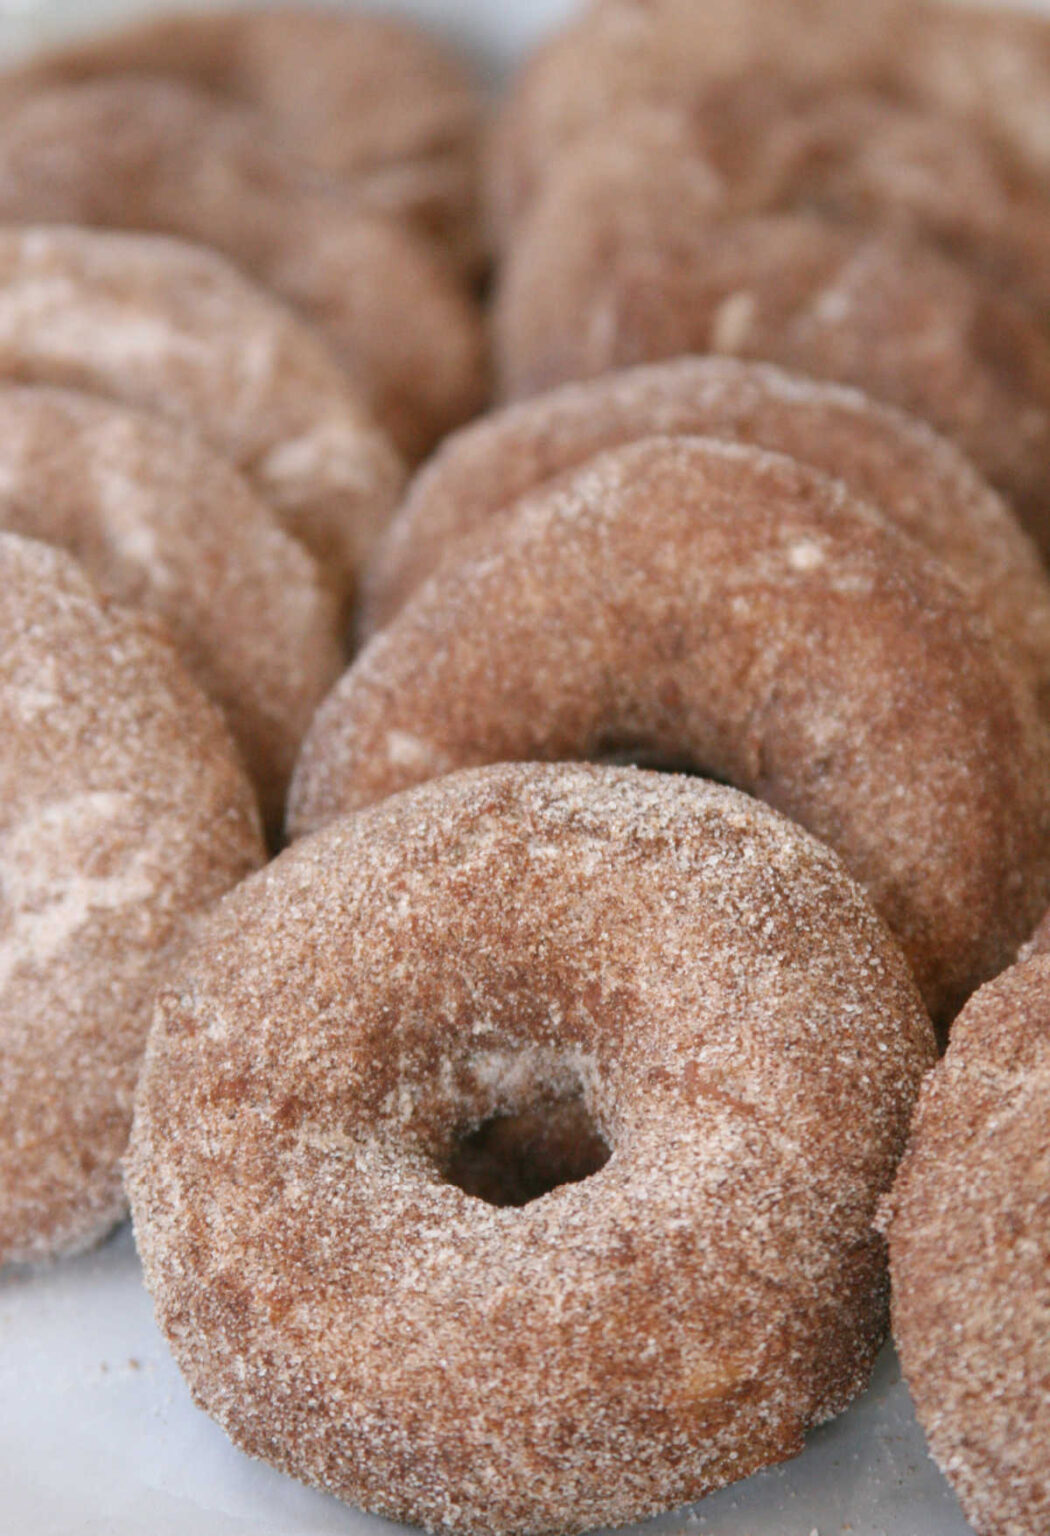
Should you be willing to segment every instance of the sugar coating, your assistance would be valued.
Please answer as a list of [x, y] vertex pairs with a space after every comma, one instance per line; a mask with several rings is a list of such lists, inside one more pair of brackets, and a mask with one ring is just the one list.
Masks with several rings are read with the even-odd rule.
[[320, 709], [306, 738], [289, 797], [289, 826], [296, 835], [425, 778], [482, 762], [600, 758], [623, 753], [690, 767], [766, 799], [836, 847], [901, 940], [933, 1015], [945, 1022], [978, 984], [1007, 964], [1048, 904], [1048, 739], [1029, 689], [956, 586], [919, 549], [823, 474], [748, 446], [680, 437], [652, 438], [599, 455], [518, 503], [514, 512], [474, 535], [471, 553], [438, 572], [365, 649]]
[[502, 270], [494, 318], [497, 365], [504, 397], [515, 398], [633, 364], [720, 350], [850, 386], [924, 419], [955, 442], [1011, 503], [1045, 553], [1050, 545], [1050, 342], [1033, 309], [978, 271], [932, 248], [902, 227], [839, 224], [811, 211], [682, 218], [695, 177], [683, 157], [669, 157], [657, 176], [594, 158], [586, 141], [553, 169]]
[[893, 1321], [902, 1367], [934, 1458], [956, 1490], [965, 1514], [979, 1536], [1032, 1536], [1050, 1527], [1050, 1209], [1050, 961], [1044, 953], [1009, 970], [976, 994], [955, 1023], [947, 1055], [924, 1085], [906, 1157], [879, 1219], [889, 1239], [893, 1285]]
[[92, 396], [43, 386], [0, 386], [0, 528], [68, 548], [104, 592], [159, 619], [178, 647], [180, 657], [207, 694], [220, 705], [262, 801], [268, 824], [278, 828], [295, 756], [313, 712], [345, 665], [338, 604], [309, 551], [282, 529], [271, 509], [230, 465], [184, 426]]
[[[871, 1225], [875, 1199], [891, 1178], [919, 1081], [934, 1056], [933, 1036], [900, 952], [838, 859], [795, 826], [736, 792], [671, 775], [567, 765], [502, 765], [430, 783], [307, 837], [222, 904], [158, 1002], [137, 1108], [128, 1172], [138, 1239], [158, 1318], [195, 1396], [243, 1449], [367, 1509], [433, 1529], [483, 1533], [575, 1531], [642, 1518], [799, 1451], [805, 1429], [839, 1411], [864, 1384], [884, 1327], [884, 1261]], [[457, 1135], [563, 1088], [576, 1081], [613, 1156], [599, 1173], [512, 1210], [482, 1203], [442, 1177]]]
[[264, 859], [254, 797], [218, 715], [184, 673], [169, 645], [136, 618], [100, 598], [68, 554], [3, 532], [0, 536], [0, 922], [0, 1262], [44, 1259], [86, 1246], [102, 1236], [125, 1209], [120, 1166], [130, 1126], [131, 1106], [155, 984], [205, 908]]
[[722, 357], [678, 359], [622, 371], [503, 408], [454, 434], [419, 472], [381, 540], [365, 574], [363, 624], [366, 633], [381, 627], [462, 539], [524, 494], [602, 450], [652, 434], [697, 434], [743, 442], [786, 454], [833, 476], [927, 548], [956, 576], [1018, 654], [1050, 706], [1050, 586], [1038, 554], [1004, 503], [953, 445], [922, 424], [853, 390], [787, 374], [769, 365]]
[[[352, 592], [357, 570], [400, 490], [402, 466], [371, 418], [338, 363], [315, 332], [216, 253], [160, 236], [52, 226], [0, 229], [0, 378], [72, 386], [153, 411], [194, 428], [246, 475], [284, 524], [319, 559], [333, 587], [343, 595]], [[294, 473], [287, 469], [288, 455], [303, 442], [313, 445]]]
[[484, 342], [480, 317], [441, 262], [402, 225], [367, 210], [349, 189], [323, 177], [279, 142], [264, 115], [216, 99], [184, 83], [128, 76], [40, 90], [0, 112], [0, 217], [10, 222], [80, 224], [169, 234], [217, 249], [306, 317], [332, 345], [379, 424], [410, 457], [420, 457], [436, 439], [477, 410], [484, 396]]
[[317, 169], [338, 175], [368, 207], [405, 219], [470, 272], [480, 257], [477, 199], [478, 141], [482, 109], [479, 90], [461, 59], [431, 33], [404, 20], [354, 11], [272, 5], [258, 9], [147, 17], [46, 51], [0, 78], [0, 98], [9, 99], [49, 85], [72, 84], [119, 73], [176, 79], [264, 113], [283, 141]]

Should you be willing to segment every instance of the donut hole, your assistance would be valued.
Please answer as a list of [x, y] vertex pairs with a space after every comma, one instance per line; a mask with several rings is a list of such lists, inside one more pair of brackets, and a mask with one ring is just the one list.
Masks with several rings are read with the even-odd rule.
[[644, 741], [617, 737], [608, 741], [603, 740], [594, 752], [589, 755], [589, 761], [603, 766], [624, 767], [636, 767], [652, 771], [688, 776], [726, 785], [729, 781], [698, 765], [689, 757]]
[[563, 1185], [580, 1182], [601, 1171], [611, 1154], [585, 1103], [581, 1089], [553, 1098], [549, 1097], [515, 1111], [499, 1113], [457, 1135], [445, 1172], [446, 1181], [467, 1193], [496, 1207], [521, 1207]]

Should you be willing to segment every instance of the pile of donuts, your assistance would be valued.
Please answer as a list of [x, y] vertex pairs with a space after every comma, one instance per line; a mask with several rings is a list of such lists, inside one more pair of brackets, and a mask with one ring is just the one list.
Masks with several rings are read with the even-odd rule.
[[468, 60], [408, 23], [306, 6], [155, 17], [27, 59], [0, 76], [0, 1258], [28, 1286], [38, 1264], [91, 1247], [130, 1211], [157, 1318], [194, 1397], [244, 1450], [365, 1510], [462, 1536], [563, 1536], [668, 1510], [788, 1457], [863, 1390], [890, 1325], [929, 1446], [979, 1536], [1047, 1536], [1050, 1501], [1050, 18], [907, 0], [591, 0], [523, 66], [491, 109]]

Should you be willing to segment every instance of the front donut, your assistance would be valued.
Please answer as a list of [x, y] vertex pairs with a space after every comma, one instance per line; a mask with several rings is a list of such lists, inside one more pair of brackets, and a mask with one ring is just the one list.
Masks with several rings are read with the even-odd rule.
[[800, 1450], [805, 1430], [841, 1410], [864, 1385], [886, 1325], [886, 1264], [871, 1220], [901, 1153], [920, 1078], [935, 1056], [932, 1030], [897, 944], [835, 854], [761, 804], [734, 791], [683, 777], [584, 765], [508, 765], [459, 773], [396, 796], [304, 839], [224, 901], [157, 1005], [128, 1168], [137, 1235], [158, 1317], [195, 1396], [243, 1449], [369, 1510], [436, 1530], [477, 1533], [571, 1532], [633, 1520], [683, 1503]]

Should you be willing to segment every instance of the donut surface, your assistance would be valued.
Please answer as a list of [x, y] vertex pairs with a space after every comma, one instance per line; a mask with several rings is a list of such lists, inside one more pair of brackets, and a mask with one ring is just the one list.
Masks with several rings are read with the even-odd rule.
[[748, 443], [785, 454], [834, 477], [926, 547], [961, 582], [1025, 665], [1046, 706], [1050, 708], [1050, 586], [1037, 552], [1003, 502], [954, 446], [918, 422], [846, 388], [793, 377], [767, 365], [711, 357], [678, 359], [559, 388], [546, 395], [502, 409], [454, 434], [420, 472], [385, 532], [365, 575], [362, 623], [366, 632], [382, 627], [460, 541], [524, 494], [605, 449], [652, 435], [696, 434]]
[[345, 665], [338, 606], [308, 551], [281, 529], [272, 512], [233, 468], [187, 429], [99, 398], [42, 386], [0, 386], [0, 528], [63, 547], [73, 553], [102, 592], [161, 620], [192, 677], [221, 708], [254, 783], [269, 827], [279, 829], [291, 769], [312, 714]]
[[125, 1210], [120, 1168], [155, 986], [204, 909], [263, 861], [253, 795], [219, 717], [182, 670], [170, 646], [130, 614], [103, 601], [66, 553], [3, 532], [0, 541], [0, 880], [4, 896], [0, 951], [0, 1262], [43, 1259], [86, 1246], [103, 1236]]
[[144, 20], [43, 53], [0, 79], [0, 99], [11, 99], [46, 85], [78, 83], [106, 75], [135, 73], [181, 80], [216, 96], [263, 111], [284, 141], [317, 168], [349, 181], [358, 197], [377, 209], [406, 219], [469, 269], [478, 261], [477, 163], [481, 105], [478, 91], [462, 60], [422, 29], [391, 18], [354, 11], [270, 6], [264, 9], [168, 15]]
[[162, 237], [64, 227], [0, 228], [0, 379], [72, 386], [151, 410], [193, 427], [245, 474], [291, 532], [317, 557], [337, 592], [351, 592], [361, 562], [398, 495], [403, 471], [397, 457], [362, 405], [338, 363], [313, 331], [214, 252]]
[[[839, 1411], [865, 1382], [883, 1328], [883, 1256], [870, 1224], [876, 1197], [892, 1177], [920, 1076], [933, 1057], [933, 1037], [899, 950], [836, 856], [780, 817], [733, 791], [668, 775], [564, 765], [503, 765], [430, 783], [303, 840], [222, 904], [158, 1005], [137, 1107], [129, 1174], [138, 1241], [160, 1323], [196, 1398], [243, 1449], [365, 1508], [429, 1528], [476, 1533], [571, 1532], [638, 1519], [799, 1451], [805, 1428]], [[505, 1146], [528, 1121], [560, 1114], [591, 1124], [610, 1155], [600, 1170], [548, 1167], [530, 1204], [507, 1205], [498, 1176], [483, 1199], [456, 1184], [457, 1153], [496, 1125]]]
[[893, 1322], [902, 1367], [934, 1458], [953, 1486], [977, 1536], [1033, 1536], [1050, 1528], [1050, 1393], [1050, 1011], [1050, 959], [1044, 955], [1010, 969], [975, 995], [955, 1023], [946, 1057], [924, 1084], [907, 1154], [880, 1218], [889, 1238], [893, 1283]]
[[0, 116], [0, 219], [13, 223], [67, 223], [164, 233], [216, 248], [315, 324], [338, 353], [376, 418], [405, 452], [416, 458], [479, 407], [485, 396], [484, 340], [479, 315], [447, 271], [403, 226], [368, 212], [337, 184], [323, 179], [271, 137], [266, 119], [173, 81], [119, 78], [55, 88], [30, 97]]
[[653, 438], [607, 452], [518, 505], [515, 513], [476, 536], [471, 555], [439, 572], [367, 647], [321, 707], [306, 738], [289, 797], [289, 825], [295, 835], [429, 777], [485, 762], [632, 755], [691, 767], [762, 797], [836, 847], [903, 944], [933, 1016], [948, 1019], [976, 986], [1007, 963], [1049, 903], [1047, 736], [1029, 690], [954, 583], [914, 544], [824, 476], [777, 455], [698, 438]]
[[851, 385], [924, 419], [957, 443], [994, 484], [1004, 492], [1045, 554], [1050, 548], [1050, 340], [1031, 312], [968, 269], [898, 233], [864, 234], [803, 213], [725, 220], [681, 217], [689, 192], [672, 162], [659, 179], [617, 174], [597, 180], [584, 152], [553, 174], [505, 268], [496, 313], [496, 347], [505, 394], [516, 397], [627, 365], [693, 352], [730, 354], [768, 361], [814, 377]]

